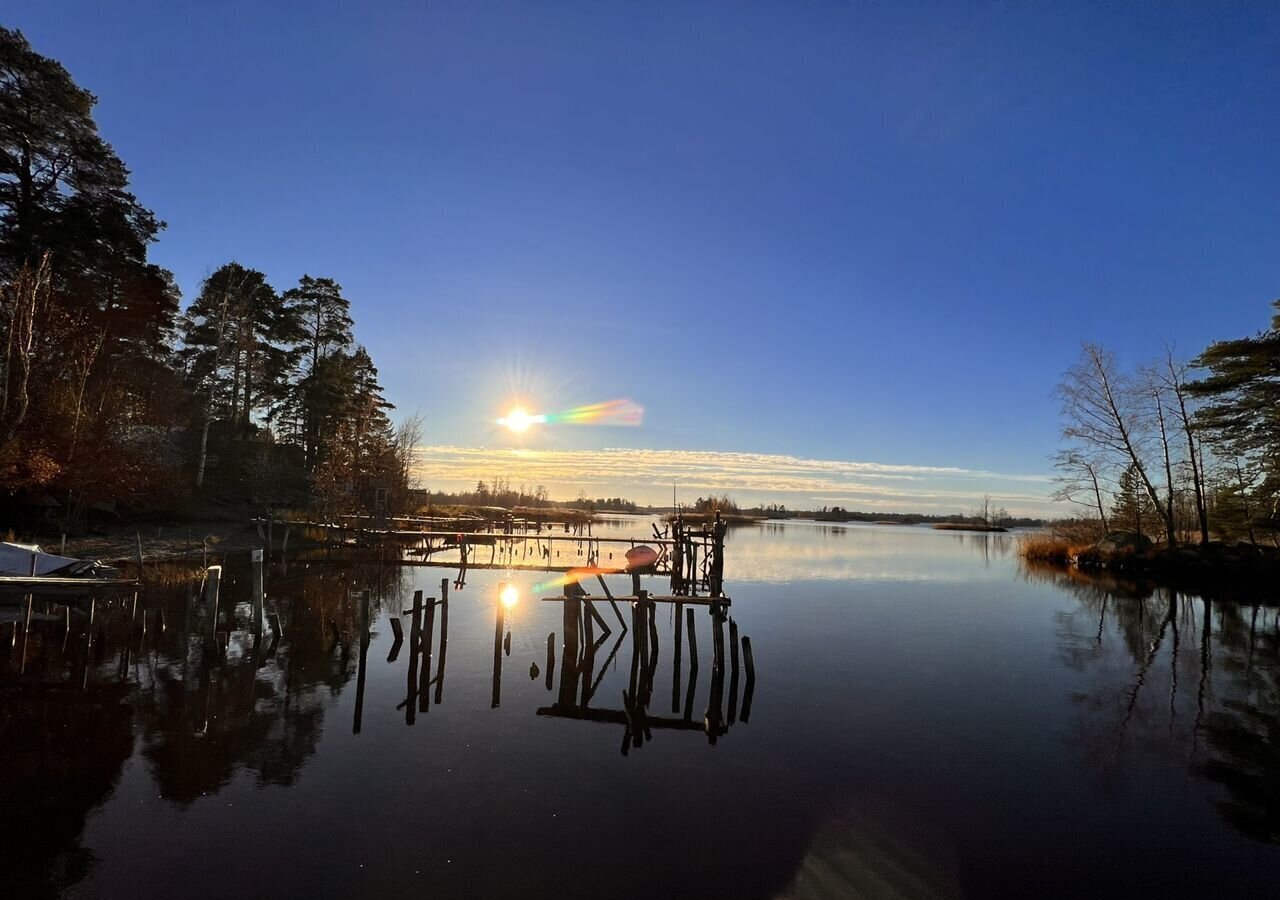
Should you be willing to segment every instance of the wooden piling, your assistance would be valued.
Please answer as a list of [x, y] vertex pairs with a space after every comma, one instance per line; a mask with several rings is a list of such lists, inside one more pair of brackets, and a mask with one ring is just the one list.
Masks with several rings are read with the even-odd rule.
[[627, 629], [627, 624], [623, 616], [602, 575], [597, 574], [597, 579], [621, 626], [624, 631]]
[[28, 593], [25, 597], [25, 611], [24, 615], [22, 647], [20, 665], [20, 674], [24, 674], [27, 655], [33, 610], [33, 595]]
[[559, 684], [559, 702], [566, 706], [573, 705], [577, 694], [577, 684], [579, 672], [579, 650], [581, 607], [581, 600], [574, 599], [562, 603], [562, 633], [561, 670]]
[[206, 629], [210, 637], [215, 636], [217, 629], [220, 583], [222, 568], [220, 565], [207, 567], [205, 575], [204, 596], [206, 619]]
[[261, 549], [251, 550], [252, 595], [252, 631], [256, 639], [261, 633], [265, 596], [264, 565], [264, 555]]
[[600, 626], [602, 633], [602, 637], [607, 636], [611, 634], [611, 630], [603, 618], [595, 608], [594, 604], [589, 600], [584, 601], [585, 607], [590, 619]]

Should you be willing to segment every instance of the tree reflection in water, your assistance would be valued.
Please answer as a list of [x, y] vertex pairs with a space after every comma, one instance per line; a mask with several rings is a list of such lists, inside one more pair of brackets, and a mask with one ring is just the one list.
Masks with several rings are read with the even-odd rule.
[[[111, 796], [137, 740], [161, 797], [183, 806], [220, 789], [242, 771], [254, 772], [259, 784], [291, 785], [319, 743], [326, 713], [356, 673], [357, 661], [350, 638], [359, 628], [360, 603], [351, 591], [369, 589], [375, 606], [398, 614], [404, 591], [404, 570], [373, 565], [344, 568], [292, 564], [288, 575], [271, 582], [270, 594], [288, 640], [273, 643], [270, 631], [256, 637], [247, 626], [248, 602], [237, 604], [238, 629], [232, 629], [224, 650], [209, 642], [189, 586], [151, 590], [146, 606], [147, 631], [129, 619], [128, 600], [98, 603], [92, 647], [75, 626], [63, 646], [63, 629], [57, 622], [40, 622], [33, 631], [30, 657], [22, 673], [7, 640], [0, 643], [6, 656], [0, 663], [0, 740], [6, 765], [0, 784], [0, 809], [26, 811], [26, 816], [0, 816], [0, 845], [5, 859], [23, 861], [6, 867], [6, 895], [54, 897], [86, 876], [94, 864], [93, 854], [80, 844], [86, 816]], [[247, 573], [229, 573], [223, 597], [234, 600], [246, 590]], [[335, 646], [330, 623], [348, 638]], [[158, 609], [165, 609], [165, 629], [158, 628]]]
[[1080, 602], [1076, 613], [1059, 615], [1059, 651], [1063, 663], [1087, 676], [1090, 687], [1072, 697], [1079, 710], [1069, 739], [1104, 778], [1117, 775], [1128, 765], [1176, 764], [1224, 789], [1215, 800], [1220, 817], [1246, 836], [1263, 842], [1280, 843], [1280, 639], [1280, 609], [1273, 603], [1183, 594], [1171, 588], [1063, 571], [1032, 569], [1027, 577], [1048, 580], [1072, 592]]

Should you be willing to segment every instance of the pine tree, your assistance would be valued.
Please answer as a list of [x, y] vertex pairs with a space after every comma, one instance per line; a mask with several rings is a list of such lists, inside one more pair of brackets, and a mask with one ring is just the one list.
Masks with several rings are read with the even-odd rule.
[[1134, 466], [1129, 466], [1120, 476], [1111, 514], [1112, 525], [1143, 537], [1145, 533], [1144, 525], [1152, 519], [1153, 506]]

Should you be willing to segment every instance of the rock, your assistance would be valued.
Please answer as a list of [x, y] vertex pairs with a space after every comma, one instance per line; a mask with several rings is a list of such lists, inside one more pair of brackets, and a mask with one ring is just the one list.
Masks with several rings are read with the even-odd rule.
[[1121, 552], [1129, 552], [1133, 553], [1144, 552], [1150, 549], [1152, 545], [1151, 540], [1142, 535], [1125, 532], [1115, 532], [1105, 536], [1095, 547], [1100, 552], [1106, 554]]

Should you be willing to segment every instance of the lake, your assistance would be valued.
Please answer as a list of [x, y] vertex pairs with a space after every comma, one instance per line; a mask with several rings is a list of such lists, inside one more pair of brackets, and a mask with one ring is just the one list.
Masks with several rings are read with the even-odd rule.
[[[430, 622], [436, 645], [426, 679], [408, 645], [412, 591], [438, 598], [451, 569], [366, 565], [342, 567], [292, 558], [269, 572], [267, 607], [283, 621], [278, 644], [234, 628], [222, 653], [209, 648], [187, 586], [155, 589], [143, 603], [167, 606], [143, 634], [130, 630], [127, 601], [101, 605], [94, 645], [56, 621], [40, 622], [24, 663], [4, 626], [0, 683], [0, 845], [6, 897], [444, 896], [449, 897], [889, 897], [1276, 896], [1280, 882], [1280, 625], [1275, 588], [1254, 605], [1022, 569], [1013, 535], [949, 533], [914, 527], [835, 525], [791, 520], [729, 529], [725, 577], [732, 621], [753, 646], [754, 680], [730, 660], [715, 679], [711, 612], [692, 605], [699, 668], [690, 672], [687, 634], [675, 668], [676, 607], [656, 603], [648, 710], [628, 713], [636, 628], [624, 633], [608, 603], [595, 604], [608, 628], [585, 674], [563, 660], [564, 611], [546, 574], [472, 568]], [[247, 613], [248, 569], [229, 560], [224, 595]], [[500, 581], [520, 589], [506, 616], [495, 679], [495, 619]], [[650, 519], [625, 517], [596, 525], [594, 535], [648, 536]], [[361, 667], [358, 590], [371, 590], [371, 635]], [[615, 576], [613, 593], [630, 593], [627, 576]], [[645, 587], [667, 594], [665, 580], [648, 578]], [[396, 647], [395, 616], [407, 639]]]

